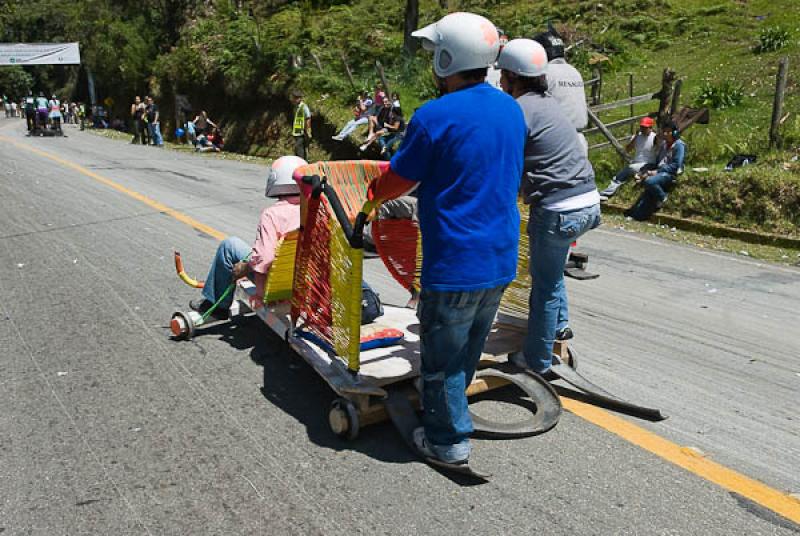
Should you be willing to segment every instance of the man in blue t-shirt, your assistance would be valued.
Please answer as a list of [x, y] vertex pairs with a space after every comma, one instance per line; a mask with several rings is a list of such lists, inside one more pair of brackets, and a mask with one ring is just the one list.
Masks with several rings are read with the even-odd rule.
[[468, 13], [455, 13], [411, 34], [423, 40], [423, 47], [434, 52], [434, 72], [442, 96], [418, 109], [408, 126], [403, 144], [391, 161], [390, 169], [370, 186], [370, 199], [383, 200], [394, 198], [417, 186], [419, 216], [423, 253], [420, 302], [418, 310], [421, 332], [423, 427], [414, 432], [414, 443], [421, 452], [449, 463], [466, 463], [470, 452], [469, 435], [473, 430], [464, 389], [470, 384], [505, 288], [515, 278], [520, 222], [516, 200], [522, 174], [526, 128], [521, 109], [511, 97], [484, 83], [487, 67], [495, 61], [499, 50], [499, 37], [493, 24], [483, 17]]

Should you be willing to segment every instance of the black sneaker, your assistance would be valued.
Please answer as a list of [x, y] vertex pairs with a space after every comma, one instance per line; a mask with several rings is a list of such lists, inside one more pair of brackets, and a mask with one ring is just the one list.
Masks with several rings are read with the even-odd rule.
[[[190, 301], [189, 306], [191, 309], [203, 315], [213, 306], [213, 303], [205, 299], [195, 300]], [[229, 318], [229, 313], [227, 309], [221, 308], [216, 308], [210, 315], [216, 319], [223, 320]]]
[[555, 338], [560, 341], [570, 340], [574, 337], [574, 333], [569, 326], [557, 331]]

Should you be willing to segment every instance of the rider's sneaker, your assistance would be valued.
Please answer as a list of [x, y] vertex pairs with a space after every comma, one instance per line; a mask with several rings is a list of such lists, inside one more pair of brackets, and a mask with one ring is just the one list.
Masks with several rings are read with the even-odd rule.
[[572, 339], [575, 335], [569, 326], [566, 326], [556, 332], [556, 337], [555, 335], [556, 340], [563, 341]]
[[[416, 449], [426, 457], [438, 460], [445, 463], [453, 465], [460, 465], [468, 463], [470, 447], [468, 442], [450, 446], [439, 446], [431, 444], [427, 439], [423, 427], [417, 427], [413, 433], [413, 442]], [[466, 456], [461, 455], [462, 452], [466, 452]]]

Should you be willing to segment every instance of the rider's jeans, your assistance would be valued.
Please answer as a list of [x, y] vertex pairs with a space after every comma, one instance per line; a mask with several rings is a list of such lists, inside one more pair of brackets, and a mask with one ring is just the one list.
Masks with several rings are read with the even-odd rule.
[[[251, 246], [244, 241], [236, 237], [228, 237], [219, 244], [213, 261], [205, 281], [202, 294], [205, 299], [213, 303], [220, 298], [232, 281], [233, 273], [233, 266], [247, 257], [251, 250]], [[223, 309], [229, 308], [233, 299], [233, 293], [230, 293], [219, 307]]]
[[563, 274], [571, 243], [587, 231], [600, 225], [600, 205], [596, 204], [582, 209], [564, 212], [556, 212], [540, 207], [531, 208], [527, 231], [529, 236], [530, 254], [530, 272], [533, 280], [529, 301], [528, 331], [524, 345], [524, 353], [528, 366], [538, 374], [550, 369], [556, 330], [568, 326], [568, 310], [567, 297]]

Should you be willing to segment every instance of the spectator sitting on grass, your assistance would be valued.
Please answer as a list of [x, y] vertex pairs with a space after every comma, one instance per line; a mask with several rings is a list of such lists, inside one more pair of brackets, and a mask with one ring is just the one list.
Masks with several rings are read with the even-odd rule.
[[633, 206], [625, 211], [624, 215], [643, 222], [663, 206], [667, 199], [667, 193], [674, 183], [678, 175], [683, 173], [686, 150], [686, 145], [680, 138], [680, 132], [674, 121], [662, 126], [661, 132], [662, 142], [659, 161], [657, 169], [648, 171], [638, 176], [643, 179], [644, 191]]
[[382, 107], [383, 103], [387, 96], [383, 88], [383, 84], [379, 81], [380, 82], [376, 82], [373, 100], [373, 106], [370, 111], [370, 115], [377, 115]]
[[650, 117], [643, 117], [640, 122], [640, 127], [639, 132], [632, 136], [626, 147], [626, 151], [630, 151], [635, 148], [635, 154], [633, 160], [621, 170], [616, 175], [606, 189], [600, 192], [601, 199], [606, 200], [614, 195], [621, 186], [637, 173], [641, 174], [650, 170], [655, 169], [658, 155], [656, 148], [656, 134], [651, 130], [654, 125], [654, 120]]
[[341, 130], [338, 134], [331, 138], [340, 142], [353, 133], [358, 126], [369, 122], [369, 110], [373, 103], [365, 91], [363, 94], [358, 96], [356, 104], [353, 109], [354, 119], [351, 119]]
[[386, 125], [394, 123], [392, 115], [392, 103], [390, 99], [386, 98], [382, 101], [382, 106], [377, 115], [369, 117], [369, 130], [367, 138], [364, 143], [358, 148], [363, 152], [379, 137], [386, 132]]
[[193, 120], [195, 127], [197, 135], [211, 133], [213, 128], [216, 128], [217, 126], [214, 122], [210, 120], [206, 111], [202, 109], [199, 114]]
[[198, 136], [195, 150], [201, 152], [220, 152], [224, 146], [224, 140], [220, 130], [218, 127], [214, 127], [213, 131], [207, 135], [203, 134]]
[[380, 155], [385, 160], [389, 160], [393, 154], [395, 146], [401, 141], [404, 136], [405, 128], [405, 121], [400, 107], [393, 107], [390, 122], [385, 124], [385, 132], [382, 136], [378, 138], [378, 142], [381, 148]]

